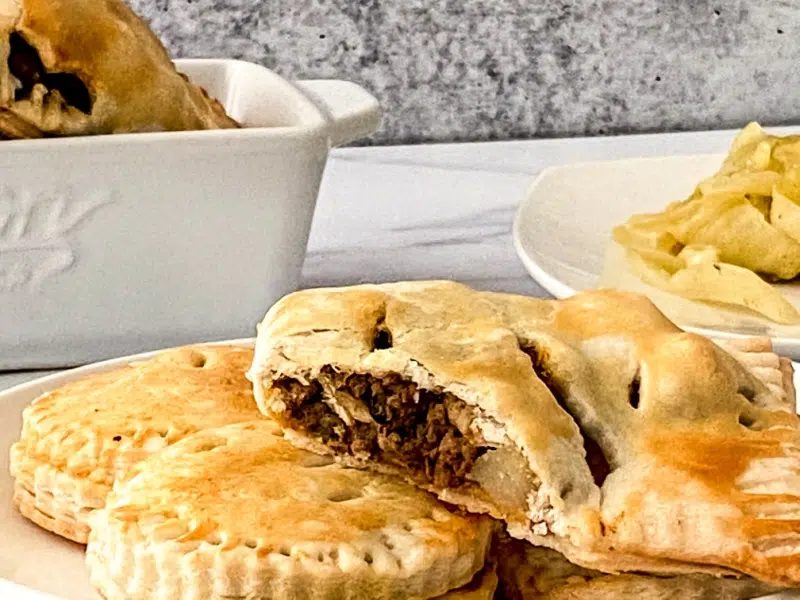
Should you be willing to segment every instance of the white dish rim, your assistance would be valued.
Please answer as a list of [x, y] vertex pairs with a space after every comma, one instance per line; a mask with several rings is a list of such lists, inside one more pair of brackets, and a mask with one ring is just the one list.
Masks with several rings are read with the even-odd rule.
[[[541, 181], [561, 171], [568, 171], [574, 168], [599, 167], [606, 165], [619, 165], [623, 163], [650, 162], [669, 160], [723, 160], [726, 155], [722, 153], [706, 153], [704, 154], [684, 154], [591, 161], [583, 161], [547, 167], [539, 172], [528, 187], [522, 200], [515, 211], [512, 227], [512, 241], [517, 255], [532, 278], [557, 299], [567, 298], [580, 292], [547, 271], [528, 250], [522, 233], [523, 217], [535, 200], [535, 192]], [[718, 329], [693, 326], [680, 326], [683, 330], [709, 337], [728, 339], [740, 339], [754, 336], [745, 334]], [[777, 348], [795, 347], [800, 345], [800, 338], [776, 336], [770, 338]], [[787, 354], [784, 350], [780, 354]]]

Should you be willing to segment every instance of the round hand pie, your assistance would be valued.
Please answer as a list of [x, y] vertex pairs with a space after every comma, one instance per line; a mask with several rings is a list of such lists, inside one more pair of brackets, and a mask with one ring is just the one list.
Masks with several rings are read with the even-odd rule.
[[[409, 598], [432, 598], [469, 583], [483, 569], [494, 526], [488, 517], [453, 514], [432, 495], [393, 477], [338, 466], [331, 457], [316, 455], [291, 446], [274, 422], [262, 420], [197, 433], [134, 466], [115, 486], [104, 509], [92, 513], [87, 559], [93, 584], [107, 600], [175, 600], [181, 598], [232, 598], [338, 600]], [[490, 571], [462, 592], [486, 599], [495, 579]]]
[[779, 391], [784, 372], [774, 354], [770, 386], [711, 340], [679, 330], [644, 297], [602, 289], [558, 301], [476, 291], [452, 282], [407, 282], [347, 288], [306, 290], [288, 296], [273, 306], [260, 326], [251, 376], [260, 408], [283, 426], [290, 441], [314, 452], [332, 454], [343, 463], [397, 474], [451, 503], [504, 520], [512, 536], [560, 551], [573, 563], [603, 571], [696, 572], [749, 575], [777, 585], [800, 586], [800, 426], [791, 395]]
[[52, 391], [36, 399], [23, 413], [23, 426], [20, 441], [11, 447], [10, 470], [15, 479], [14, 502], [23, 515], [42, 527], [79, 543], [86, 543], [88, 534], [87, 514], [103, 506], [115, 478], [132, 465], [153, 453], [197, 431], [252, 419], [259, 417], [250, 385], [243, 375], [253, 357], [253, 350], [221, 346], [194, 346], [165, 351], [151, 359], [119, 369], [86, 377]]

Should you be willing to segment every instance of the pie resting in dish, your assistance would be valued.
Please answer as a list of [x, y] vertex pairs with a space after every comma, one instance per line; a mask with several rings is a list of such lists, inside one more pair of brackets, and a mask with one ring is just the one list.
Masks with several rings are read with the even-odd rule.
[[611, 291], [590, 292], [559, 301], [475, 291], [453, 282], [415, 282], [296, 292], [275, 304], [260, 325], [254, 363], [249, 373], [260, 409], [277, 420], [293, 443], [313, 451], [335, 455], [342, 463], [397, 474], [451, 503], [504, 520], [511, 536], [560, 551], [574, 564], [606, 572], [745, 574], [776, 585], [800, 586], [800, 427], [790, 399], [764, 383], [716, 343], [676, 328], [644, 297]]
[[163, 45], [142, 20], [120, 0], [0, 0], [0, 138], [30, 138], [51, 135], [65, 136], [139, 132], [230, 128], [239, 126], [225, 112], [222, 105], [176, 71]]

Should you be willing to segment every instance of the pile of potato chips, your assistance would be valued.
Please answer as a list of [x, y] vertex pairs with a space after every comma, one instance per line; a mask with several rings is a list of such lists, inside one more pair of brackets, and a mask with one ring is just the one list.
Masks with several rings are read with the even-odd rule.
[[793, 280], [800, 272], [800, 136], [779, 137], [766, 134], [757, 123], [750, 123], [735, 139], [721, 168], [716, 174], [700, 183], [688, 199], [670, 204], [663, 213], [635, 216], [613, 231], [614, 240], [626, 249], [629, 261], [643, 281], [660, 289], [694, 300], [732, 304], [755, 311], [776, 322], [788, 324], [800, 323], [800, 313], [769, 281]]

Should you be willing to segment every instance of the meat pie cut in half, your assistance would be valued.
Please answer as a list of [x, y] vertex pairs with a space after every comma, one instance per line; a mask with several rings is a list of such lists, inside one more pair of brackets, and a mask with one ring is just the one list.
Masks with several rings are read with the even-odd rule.
[[790, 398], [777, 385], [785, 376], [777, 356], [765, 354], [761, 373], [770, 372], [770, 387], [713, 341], [679, 330], [642, 296], [610, 291], [591, 292], [556, 301], [476, 291], [453, 282], [412, 282], [297, 292], [276, 303], [260, 326], [251, 378], [260, 409], [277, 420], [293, 443], [319, 453], [335, 454], [343, 463], [400, 475], [448, 502], [504, 519], [512, 536], [561, 551], [573, 563], [603, 571], [743, 573], [780, 585], [800, 585], [800, 431]]

